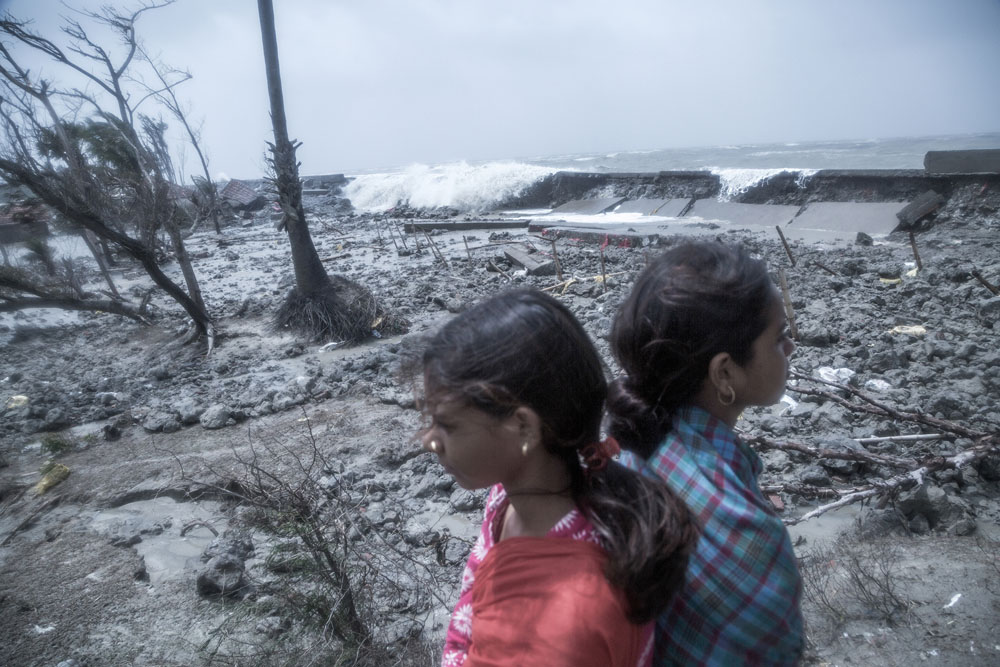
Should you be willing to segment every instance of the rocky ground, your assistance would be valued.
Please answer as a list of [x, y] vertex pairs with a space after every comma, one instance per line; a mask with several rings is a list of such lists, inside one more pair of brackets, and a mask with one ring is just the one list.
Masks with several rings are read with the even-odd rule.
[[[456, 232], [432, 235], [448, 266], [425, 247], [398, 253], [390, 239], [390, 216], [335, 216], [316, 199], [312, 229], [327, 269], [365, 284], [390, 308], [411, 322], [410, 334], [352, 347], [305, 341], [269, 327], [269, 318], [292, 282], [288, 244], [265, 218], [231, 223], [221, 236], [202, 230], [188, 240], [209, 309], [218, 319], [221, 334], [214, 352], [179, 342], [185, 323], [173, 303], [154, 293], [152, 327], [101, 315], [15, 314], [0, 321], [0, 570], [0, 665], [332, 664], [339, 644], [320, 633], [331, 594], [310, 578], [309, 558], [298, 549], [307, 537], [273, 518], [302, 499], [318, 509], [293, 523], [305, 526], [315, 516], [347, 555], [362, 617], [375, 625], [382, 664], [433, 664], [471, 538], [478, 527], [482, 494], [462, 491], [413, 440], [419, 421], [403, 363], [426, 333], [476, 299], [511, 286], [554, 287], [555, 276], [527, 276], [503, 256], [505, 246], [550, 253], [551, 245], [520, 230], [478, 231]], [[713, 234], [746, 244], [786, 274], [800, 336], [793, 366], [801, 374], [848, 384], [900, 412], [894, 415], [857, 412], [829, 397], [791, 392], [785, 404], [746, 414], [740, 428], [757, 441], [768, 468], [762, 481], [789, 521], [832, 501], [832, 491], [862, 490], [909, 472], [892, 457], [924, 463], [954, 456], [1000, 430], [1000, 353], [996, 341], [1000, 302], [971, 272], [1000, 284], [1000, 216], [958, 207], [918, 236], [924, 268], [915, 272], [908, 238], [890, 236], [871, 245], [800, 246], [794, 268], [774, 235], [717, 229]], [[928, 473], [898, 486], [889, 499], [849, 505], [790, 527], [806, 580], [812, 664], [985, 666], [1000, 661], [1000, 459], [980, 455], [968, 465]], [[606, 248], [604, 283], [598, 245], [562, 238], [557, 247], [564, 277], [577, 279], [554, 290], [578, 315], [606, 357], [611, 318], [651, 248]], [[932, 440], [857, 440], [939, 432], [906, 416], [917, 412], [967, 429]], [[123, 286], [146, 284], [138, 269], [117, 272]], [[798, 387], [847, 392], [802, 379]], [[788, 440], [807, 446], [796, 451], [779, 446]], [[52, 488], [36, 492], [44, 473]], [[828, 455], [854, 451], [855, 459]]]

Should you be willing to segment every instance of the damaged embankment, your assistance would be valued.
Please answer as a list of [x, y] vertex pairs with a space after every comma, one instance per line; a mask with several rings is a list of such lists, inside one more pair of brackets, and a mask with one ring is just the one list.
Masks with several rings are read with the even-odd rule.
[[[821, 201], [875, 202], [909, 201], [931, 189], [949, 201], [955, 194], [965, 197], [967, 193], [981, 196], [988, 195], [991, 200], [1000, 198], [1000, 173], [932, 174], [922, 170], [821, 170], [808, 175], [790, 170], [770, 175], [732, 195], [731, 201], [740, 203], [800, 205]], [[722, 176], [708, 171], [664, 171], [653, 173], [587, 173], [562, 171], [538, 181], [518, 196], [503, 203], [508, 208], [551, 208], [572, 200], [606, 196], [619, 196], [631, 199], [646, 198], [719, 198], [725, 189]]]

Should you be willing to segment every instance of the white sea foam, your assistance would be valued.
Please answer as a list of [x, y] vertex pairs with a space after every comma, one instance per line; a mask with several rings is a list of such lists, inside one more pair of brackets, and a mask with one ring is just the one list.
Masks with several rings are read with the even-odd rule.
[[493, 162], [472, 166], [464, 161], [434, 166], [415, 164], [397, 172], [361, 175], [353, 179], [344, 189], [344, 194], [359, 211], [384, 211], [403, 203], [418, 208], [450, 207], [463, 211], [479, 211], [492, 210], [500, 203], [523, 192], [525, 188], [558, 170], [552, 168], [535, 166], [518, 162]]
[[758, 184], [774, 176], [784, 172], [797, 173], [796, 183], [801, 184], [818, 170], [811, 169], [789, 169], [785, 168], [771, 169], [747, 168], [725, 168], [711, 167], [710, 171], [719, 177], [721, 189], [719, 198], [724, 201], [728, 201], [746, 192]]

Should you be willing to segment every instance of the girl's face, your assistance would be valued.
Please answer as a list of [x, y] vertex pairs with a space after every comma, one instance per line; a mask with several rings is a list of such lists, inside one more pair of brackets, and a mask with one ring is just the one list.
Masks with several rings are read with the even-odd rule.
[[489, 487], [498, 482], [507, 483], [516, 476], [524, 462], [517, 423], [513, 418], [497, 418], [479, 409], [453, 400], [428, 403], [426, 413], [431, 422], [421, 436], [421, 443], [425, 450], [435, 453], [445, 470], [452, 475], [460, 486], [466, 489], [477, 489]]
[[775, 288], [772, 292], [767, 318], [767, 327], [753, 342], [751, 348], [752, 358], [742, 367], [741, 382], [733, 384], [737, 394], [737, 400], [744, 405], [764, 406], [774, 404], [780, 400], [785, 391], [789, 370], [789, 359], [795, 348], [794, 343], [788, 335], [787, 322], [780, 296]]

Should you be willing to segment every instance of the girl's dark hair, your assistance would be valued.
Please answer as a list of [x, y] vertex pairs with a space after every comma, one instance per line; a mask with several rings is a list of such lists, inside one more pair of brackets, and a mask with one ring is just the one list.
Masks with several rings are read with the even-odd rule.
[[604, 470], [587, 474], [580, 460], [579, 450], [598, 441], [607, 385], [600, 357], [581, 325], [564, 305], [547, 294], [532, 290], [508, 291], [482, 302], [448, 322], [431, 340], [422, 355], [426, 389], [431, 400], [457, 400], [500, 418], [511, 415], [521, 405], [536, 411], [543, 424], [543, 446], [564, 460], [570, 475], [573, 500], [586, 511], [601, 535], [609, 555], [605, 573], [611, 583], [625, 591], [631, 621], [639, 623], [649, 621], [664, 609], [683, 582], [688, 558], [695, 545], [699, 531], [689, 510], [660, 480], [647, 478], [612, 461]]
[[631, 292], [619, 310], [611, 331], [610, 347], [625, 375], [612, 383], [608, 395], [609, 430], [623, 445], [646, 459], [670, 429], [673, 411], [692, 400], [707, 376], [710, 360], [720, 352], [728, 352], [740, 366], [750, 361], [752, 343], [767, 327], [767, 308], [774, 288], [763, 261], [752, 258], [743, 247], [715, 242], [690, 242], [674, 247], [653, 260], [639, 276]]

